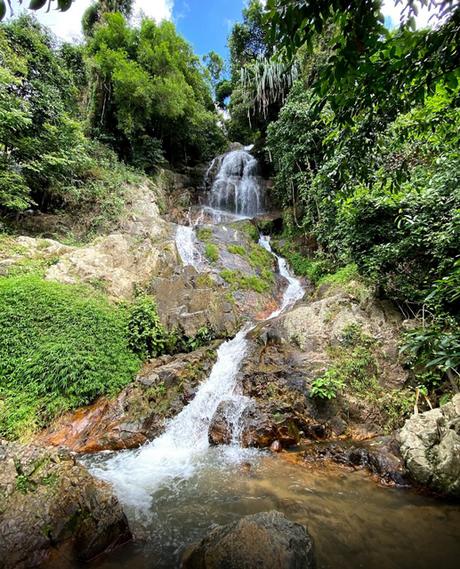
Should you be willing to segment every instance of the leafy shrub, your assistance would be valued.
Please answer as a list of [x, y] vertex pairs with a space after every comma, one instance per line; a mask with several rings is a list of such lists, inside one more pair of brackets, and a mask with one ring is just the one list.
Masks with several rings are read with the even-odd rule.
[[323, 375], [313, 380], [310, 391], [310, 397], [329, 400], [337, 397], [338, 392], [344, 388], [345, 384], [338, 371], [333, 369], [331, 369], [326, 371]]
[[0, 436], [15, 438], [41, 427], [59, 413], [89, 403], [102, 394], [114, 394], [131, 381], [140, 365], [140, 359], [130, 351], [126, 335], [127, 315], [124, 309], [113, 306], [101, 296], [87, 288], [47, 282], [33, 275], [0, 278]]
[[129, 345], [133, 352], [137, 353], [143, 359], [156, 357], [166, 352], [167, 340], [167, 334], [159, 318], [155, 301], [151, 297], [144, 295], [140, 295], [135, 301], [130, 311], [127, 329], [128, 329], [128, 335]]

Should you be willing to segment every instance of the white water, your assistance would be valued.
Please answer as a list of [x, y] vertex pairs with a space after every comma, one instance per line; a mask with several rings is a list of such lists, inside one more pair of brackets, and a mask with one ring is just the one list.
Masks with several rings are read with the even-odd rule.
[[[211, 189], [210, 203], [211, 207], [221, 210], [231, 211], [236, 214], [254, 217], [263, 211], [264, 200], [263, 187], [257, 174], [258, 162], [247, 150], [234, 150], [218, 158], [220, 165], [218, 172]], [[216, 162], [215, 158], [207, 172], [208, 177]]]
[[292, 306], [303, 297], [305, 291], [299, 280], [292, 276], [287, 265], [287, 261], [273, 252], [270, 243], [270, 237], [262, 235], [259, 240], [259, 244], [276, 257], [280, 274], [288, 280], [288, 286], [284, 292], [282, 302], [279, 308], [270, 315], [269, 319], [275, 318], [288, 308]]
[[[140, 449], [133, 451], [120, 452], [102, 464], [90, 465], [92, 472], [97, 476], [111, 483], [122, 503], [133, 508], [139, 512], [147, 512], [151, 506], [153, 494], [160, 488], [173, 486], [193, 476], [206, 462], [206, 454], [209, 448], [208, 429], [212, 418], [220, 402], [229, 400], [233, 403], [227, 420], [233, 427], [234, 444], [224, 449], [225, 459], [234, 462], [241, 461], [249, 453], [257, 451], [242, 448], [238, 446], [238, 424], [242, 413], [251, 400], [240, 393], [237, 382], [237, 375], [248, 347], [247, 335], [255, 326], [248, 324], [233, 339], [222, 344], [218, 349], [217, 360], [207, 380], [202, 383], [193, 401], [187, 406], [170, 422], [162, 435]], [[272, 313], [269, 318], [273, 318], [294, 304], [303, 294], [302, 284], [290, 274], [284, 260], [276, 255], [281, 274], [287, 278], [289, 284], [284, 294], [280, 308]], [[271, 252], [270, 243], [268, 237], [261, 237], [260, 244]]]
[[190, 265], [199, 271], [200, 264], [202, 260], [201, 255], [196, 245], [196, 237], [194, 228], [190, 226], [178, 225], [175, 239], [177, 250], [184, 265], [186, 266]]

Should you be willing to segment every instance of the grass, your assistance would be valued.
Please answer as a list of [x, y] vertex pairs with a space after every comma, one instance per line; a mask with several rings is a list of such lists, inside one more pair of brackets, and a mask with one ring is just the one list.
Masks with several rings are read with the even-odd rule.
[[48, 282], [34, 274], [0, 278], [0, 437], [15, 439], [24, 437], [47, 424], [53, 417], [65, 411], [89, 403], [102, 394], [114, 394], [131, 381], [140, 366], [141, 360], [129, 347], [127, 330], [128, 312], [125, 308], [112, 305], [102, 296], [89, 288]]
[[206, 227], [202, 227], [197, 230], [196, 234], [199, 240], [204, 241], [204, 242], [209, 241], [212, 237], [213, 234], [211, 229]]
[[242, 256], [242, 257], [246, 256], [246, 250], [243, 246], [234, 244], [232, 244], [227, 247], [229, 253]]
[[208, 260], [213, 263], [217, 262], [219, 258], [219, 250], [218, 248], [215, 244], [207, 242], [209, 243], [205, 243], [205, 254]]

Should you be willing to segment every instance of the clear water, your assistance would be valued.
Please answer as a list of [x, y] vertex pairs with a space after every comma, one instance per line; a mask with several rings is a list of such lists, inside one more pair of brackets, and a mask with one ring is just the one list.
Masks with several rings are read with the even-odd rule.
[[[319, 569], [457, 569], [460, 552], [460, 506], [442, 503], [406, 490], [379, 487], [362, 472], [312, 469], [292, 464], [279, 457], [252, 450], [238, 451], [236, 461], [232, 447], [217, 447], [209, 450], [198, 468], [187, 478], [172, 479], [152, 493], [154, 498], [147, 512], [129, 506], [126, 511], [139, 542], [125, 546], [97, 563], [99, 569], [171, 569], [179, 566], [179, 560], [186, 546], [201, 539], [213, 523], [227, 524], [245, 515], [274, 509], [284, 512], [288, 518], [306, 525], [315, 539]], [[105, 458], [100, 455], [95, 460], [101, 461]]]

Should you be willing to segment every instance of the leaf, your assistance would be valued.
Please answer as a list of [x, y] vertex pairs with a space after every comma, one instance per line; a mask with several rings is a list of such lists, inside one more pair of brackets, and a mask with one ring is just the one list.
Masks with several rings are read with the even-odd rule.
[[5, 0], [0, 0], [0, 22], [5, 17], [6, 13], [6, 5], [4, 1]]
[[58, 7], [60, 11], [64, 12], [66, 11], [71, 7], [73, 0], [58, 0]]
[[29, 9], [34, 10], [39, 10], [44, 7], [47, 2], [47, 0], [31, 0], [29, 5]]

